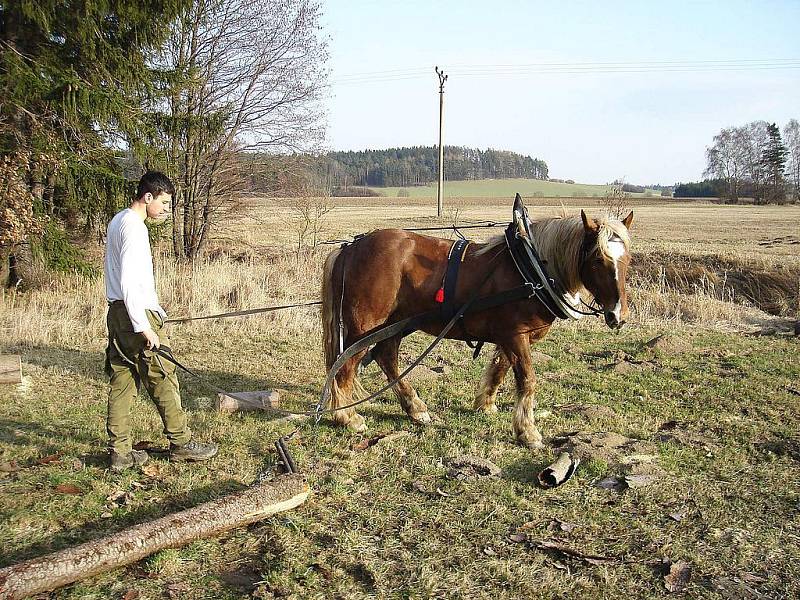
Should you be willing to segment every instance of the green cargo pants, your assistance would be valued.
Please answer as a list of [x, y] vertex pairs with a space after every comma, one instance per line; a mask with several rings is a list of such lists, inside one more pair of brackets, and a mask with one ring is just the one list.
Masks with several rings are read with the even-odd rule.
[[[170, 442], [182, 446], [191, 440], [191, 433], [181, 403], [179, 386], [174, 363], [159, 357], [146, 348], [145, 338], [139, 333], [135, 333], [124, 303], [119, 301], [110, 304], [107, 316], [108, 342], [105, 367], [106, 373], [110, 378], [110, 387], [108, 397], [107, 428], [110, 450], [124, 454], [130, 452], [132, 445], [130, 434], [130, 414], [131, 404], [138, 394], [143, 382], [163, 421], [163, 432]], [[169, 341], [163, 329], [163, 321], [158, 313], [148, 310], [147, 317], [153, 330], [158, 336], [162, 345], [169, 346]]]

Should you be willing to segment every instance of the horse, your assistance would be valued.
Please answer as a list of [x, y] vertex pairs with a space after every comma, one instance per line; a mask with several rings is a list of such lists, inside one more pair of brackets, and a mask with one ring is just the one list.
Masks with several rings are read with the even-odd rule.
[[[380, 229], [367, 234], [331, 253], [324, 262], [322, 284], [322, 326], [326, 367], [330, 370], [342, 350], [382, 327], [437, 308], [437, 294], [445, 276], [452, 241], [398, 229]], [[589, 294], [602, 309], [608, 328], [621, 328], [629, 314], [625, 286], [630, 257], [632, 212], [622, 220], [609, 217], [589, 218], [582, 209], [580, 217], [556, 217], [530, 221], [523, 207], [527, 227], [519, 227], [518, 234], [528, 236], [549, 274], [574, 301]], [[450, 339], [494, 343], [493, 353], [482, 375], [472, 407], [486, 413], [497, 413], [496, 393], [509, 369], [513, 370], [516, 386], [516, 400], [513, 412], [513, 433], [518, 444], [535, 449], [543, 448], [542, 437], [535, 424], [535, 378], [531, 357], [531, 344], [545, 337], [556, 318], [539, 295], [464, 315], [444, 337]], [[455, 288], [455, 303], [461, 305], [477, 294], [489, 296], [521, 284], [522, 277], [503, 236], [495, 236], [485, 243], [470, 243], [464, 252]], [[366, 349], [346, 360], [331, 381], [329, 407], [334, 423], [359, 432], [367, 431], [366, 421], [351, 405], [354, 397], [363, 397], [364, 391], [357, 378], [358, 367]], [[413, 387], [403, 378], [392, 387], [409, 419], [423, 426], [431, 422], [430, 412]], [[403, 335], [399, 333], [376, 344], [369, 352], [390, 382], [398, 379], [398, 354]], [[418, 329], [435, 337], [444, 330], [449, 316], [424, 322]]]

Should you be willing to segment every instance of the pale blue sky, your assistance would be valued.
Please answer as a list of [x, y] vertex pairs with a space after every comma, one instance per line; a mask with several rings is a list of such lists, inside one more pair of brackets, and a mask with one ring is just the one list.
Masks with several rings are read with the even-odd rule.
[[[438, 85], [434, 64], [451, 74], [445, 88], [445, 144], [508, 149], [546, 160], [552, 177], [601, 184], [623, 176], [629, 183], [670, 183], [700, 179], [705, 166], [704, 151], [720, 128], [762, 119], [783, 125], [791, 118], [800, 119], [800, 1], [786, 2], [608, 2], [530, 2], [498, 0], [494, 2], [407, 0], [400, 2], [324, 0], [323, 32], [330, 40], [331, 87], [328, 102], [328, 148], [340, 150], [436, 144], [438, 132]], [[591, 72], [540, 72], [546, 63], [584, 64], [550, 69]], [[709, 67], [758, 65], [760, 70], [701, 70]], [[598, 63], [626, 63], [624, 67], [603, 66]], [[637, 72], [605, 72], [621, 68]]]

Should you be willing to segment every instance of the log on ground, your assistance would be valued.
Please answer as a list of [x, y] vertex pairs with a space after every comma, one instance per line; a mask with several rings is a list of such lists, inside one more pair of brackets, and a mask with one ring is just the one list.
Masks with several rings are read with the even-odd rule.
[[220, 393], [217, 398], [216, 407], [221, 412], [231, 413], [237, 411], [251, 411], [260, 410], [269, 411], [280, 407], [280, 393], [276, 390], [263, 390], [265, 391], [238, 392], [233, 396]]
[[294, 508], [303, 503], [311, 491], [302, 475], [283, 475], [272, 480], [257, 484], [247, 489], [153, 521], [141, 524], [106, 537], [0, 569], [0, 599], [15, 599], [53, 590], [68, 584], [139, 560], [162, 549], [181, 546], [198, 539], [212, 536], [230, 529], [246, 525], [280, 512]]

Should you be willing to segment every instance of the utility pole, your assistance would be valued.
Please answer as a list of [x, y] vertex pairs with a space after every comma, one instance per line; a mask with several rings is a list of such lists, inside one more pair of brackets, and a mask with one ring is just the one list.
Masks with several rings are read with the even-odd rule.
[[443, 201], [443, 145], [442, 141], [443, 133], [443, 105], [444, 85], [448, 77], [444, 72], [439, 70], [437, 65], [434, 72], [438, 75], [440, 86], [439, 137], [438, 177], [437, 200], [437, 216], [442, 217]]

